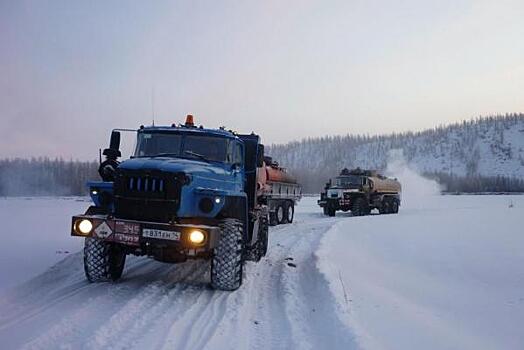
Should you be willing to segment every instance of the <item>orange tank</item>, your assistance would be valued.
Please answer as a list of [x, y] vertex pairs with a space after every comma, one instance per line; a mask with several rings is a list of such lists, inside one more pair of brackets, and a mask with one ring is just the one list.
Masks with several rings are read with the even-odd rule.
[[296, 183], [297, 182], [295, 178], [291, 175], [285, 171], [286, 170], [277, 166], [270, 165], [266, 165], [265, 168], [267, 176], [267, 181], [274, 182], [292, 183]]
[[280, 167], [277, 163], [272, 161], [271, 157], [265, 157], [263, 167], [259, 169], [257, 179], [258, 184], [257, 188], [260, 194], [271, 190], [270, 182], [275, 182], [292, 184], [296, 184], [297, 182], [296, 178], [289, 174], [285, 169]]

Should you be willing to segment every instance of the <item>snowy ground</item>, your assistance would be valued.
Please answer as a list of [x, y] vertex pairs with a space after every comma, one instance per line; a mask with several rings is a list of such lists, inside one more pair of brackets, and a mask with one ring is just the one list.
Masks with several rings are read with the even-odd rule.
[[270, 228], [270, 252], [259, 264], [247, 263], [244, 285], [234, 293], [214, 291], [207, 288], [208, 263], [193, 262], [177, 265], [162, 264], [145, 258], [130, 257], [123, 278], [119, 283], [88, 284], [84, 279], [81, 254], [77, 253], [82, 241], [68, 236], [70, 214], [82, 212], [87, 203], [61, 199], [0, 199], [0, 217], [3, 221], [0, 275], [0, 342], [2, 349], [275, 349], [524, 349], [522, 326], [524, 322], [524, 196], [426, 196], [424, 200], [407, 200], [399, 215], [355, 217], [339, 212], [336, 218], [323, 217], [313, 198], [304, 198], [297, 211], [295, 224]]

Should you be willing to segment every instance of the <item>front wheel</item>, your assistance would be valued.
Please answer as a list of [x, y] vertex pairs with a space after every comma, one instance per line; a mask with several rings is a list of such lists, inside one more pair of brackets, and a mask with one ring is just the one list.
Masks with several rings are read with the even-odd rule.
[[234, 219], [225, 219], [220, 223], [221, 235], [218, 245], [214, 250], [214, 255], [211, 264], [211, 286], [215, 289], [228, 291], [232, 291], [238, 289], [242, 283], [243, 257], [243, 225], [241, 221]]
[[354, 202], [353, 203], [351, 210], [353, 216], [362, 216], [367, 214], [368, 207], [367, 206], [365, 203], [363, 198], [356, 198]]
[[90, 282], [117, 281], [122, 275], [125, 263], [126, 255], [124, 251], [118, 245], [93, 238], [86, 238], [84, 246], [84, 269], [86, 278]]

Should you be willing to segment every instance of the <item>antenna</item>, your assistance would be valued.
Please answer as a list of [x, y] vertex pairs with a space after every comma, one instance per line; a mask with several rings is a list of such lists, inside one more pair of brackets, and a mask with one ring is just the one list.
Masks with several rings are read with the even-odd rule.
[[152, 125], [155, 126], [155, 114], [154, 97], [155, 93], [154, 88], [154, 86], [152, 86], [151, 97], [151, 103], [152, 121]]

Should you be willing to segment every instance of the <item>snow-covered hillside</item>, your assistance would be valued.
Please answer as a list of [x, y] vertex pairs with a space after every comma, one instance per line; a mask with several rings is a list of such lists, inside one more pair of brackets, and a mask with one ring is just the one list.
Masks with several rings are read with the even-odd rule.
[[79, 239], [69, 237], [69, 215], [79, 212], [81, 203], [62, 199], [34, 199], [20, 212], [21, 200], [5, 199], [1, 207], [12, 214], [3, 218], [10, 230], [3, 232], [4, 246], [13, 246], [13, 252], [1, 262], [11, 270], [1, 269], [0, 281], [22, 269], [28, 278], [26, 265], [34, 265], [33, 273], [45, 271], [0, 294], [0, 343], [2, 349], [372, 349], [524, 349], [522, 326], [524, 322], [524, 237], [521, 226], [524, 209], [524, 196], [434, 196], [420, 188], [426, 184], [407, 182], [404, 202], [398, 215], [354, 217], [347, 213], [338, 213], [335, 218], [323, 217], [314, 197], [304, 198], [297, 207], [295, 223], [271, 228], [269, 253], [259, 264], [247, 263], [243, 286], [235, 292], [214, 291], [208, 288], [208, 263], [192, 262], [176, 265], [164, 264], [145, 258], [130, 257], [122, 280], [117, 283], [88, 284], [84, 279], [81, 252], [72, 252], [54, 266], [52, 259], [31, 257], [45, 256], [79, 243]]
[[312, 186], [318, 191], [322, 183], [345, 167], [357, 167], [383, 170], [387, 167], [389, 152], [393, 150], [401, 150], [412, 168], [424, 173], [442, 173], [458, 176], [498, 176], [524, 178], [524, 113], [500, 117], [490, 117], [420, 132], [371, 137], [357, 136], [338, 136], [304, 140], [283, 145], [274, 145], [268, 148], [267, 153], [298, 176], [307, 187]]

